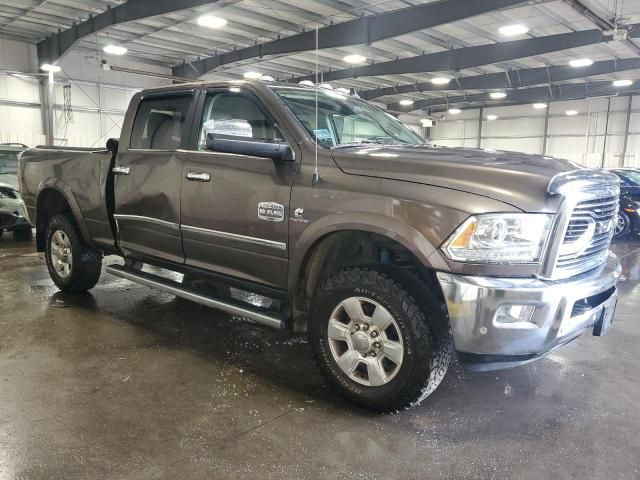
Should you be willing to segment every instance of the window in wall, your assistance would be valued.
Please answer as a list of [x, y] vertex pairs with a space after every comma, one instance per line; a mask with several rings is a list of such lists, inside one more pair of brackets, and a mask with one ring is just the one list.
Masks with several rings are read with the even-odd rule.
[[174, 150], [180, 147], [185, 127], [188, 109], [192, 100], [192, 94], [185, 95], [173, 95], [165, 97], [153, 97], [145, 99], [141, 102], [135, 117], [131, 135], [130, 148], [135, 149], [147, 149]]

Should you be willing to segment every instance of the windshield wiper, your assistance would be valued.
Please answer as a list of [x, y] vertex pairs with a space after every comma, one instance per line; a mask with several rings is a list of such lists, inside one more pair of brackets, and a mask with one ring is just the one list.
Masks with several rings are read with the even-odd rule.
[[370, 139], [366, 140], [362, 140], [364, 141], [350, 143], [340, 144], [333, 147], [334, 148], [346, 148], [362, 146], [373, 145], [391, 145], [393, 144], [389, 142], [385, 142], [378, 140], [373, 139]]

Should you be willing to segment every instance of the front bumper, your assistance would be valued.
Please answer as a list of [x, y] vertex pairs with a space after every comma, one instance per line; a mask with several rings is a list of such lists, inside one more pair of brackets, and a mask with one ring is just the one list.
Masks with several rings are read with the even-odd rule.
[[[519, 279], [464, 276], [441, 272], [437, 274], [447, 303], [456, 350], [460, 361], [469, 368], [477, 370], [487, 370], [510, 367], [531, 361], [574, 339], [599, 321], [605, 308], [614, 308], [617, 297], [616, 284], [621, 272], [621, 266], [616, 256], [610, 253], [603, 265], [593, 270], [565, 280], [555, 282], [536, 279]], [[526, 321], [506, 322], [497, 315], [501, 306], [534, 306], [534, 311]]]
[[30, 226], [30, 223], [24, 215], [17, 211], [6, 210], [0, 209], [0, 229], [9, 231], [18, 228]]

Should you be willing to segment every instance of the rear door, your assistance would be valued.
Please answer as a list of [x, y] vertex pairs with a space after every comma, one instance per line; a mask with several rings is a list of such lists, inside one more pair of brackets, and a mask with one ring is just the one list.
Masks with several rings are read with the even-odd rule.
[[274, 287], [286, 288], [288, 257], [288, 224], [291, 187], [298, 165], [296, 161], [281, 162], [267, 158], [206, 150], [204, 132], [212, 129], [230, 138], [258, 140], [265, 142], [278, 142], [282, 134], [275, 126], [275, 121], [265, 106], [254, 94], [238, 87], [207, 91], [202, 100], [194, 127], [194, 150], [186, 156], [183, 170], [181, 224], [186, 264]]
[[114, 168], [115, 178], [115, 218], [117, 225], [119, 247], [127, 255], [143, 255], [181, 263], [184, 259], [180, 229], [180, 203], [182, 171], [186, 153], [182, 148], [187, 143], [197, 96], [195, 90], [174, 90], [145, 95], [140, 99], [132, 124], [124, 126], [123, 131], [131, 131], [130, 138], [121, 139], [120, 148]]

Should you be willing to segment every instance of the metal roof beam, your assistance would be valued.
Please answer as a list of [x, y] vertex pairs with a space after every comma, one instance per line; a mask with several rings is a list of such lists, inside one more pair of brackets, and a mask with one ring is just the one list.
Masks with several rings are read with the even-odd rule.
[[[440, 1], [414, 6], [388, 12], [370, 15], [323, 27], [318, 29], [318, 44], [320, 49], [343, 47], [353, 45], [366, 44], [399, 36], [507, 7], [530, 2], [526, 0], [440, 0]], [[315, 30], [310, 30], [298, 34], [194, 61], [186, 65], [180, 65], [173, 68], [173, 74], [193, 78], [206, 74], [219, 66], [253, 58], [261, 58], [267, 55], [281, 55], [314, 50], [316, 46]]]
[[435, 85], [430, 82], [423, 82], [390, 87], [379, 88], [358, 92], [359, 96], [367, 101], [387, 95], [409, 94], [420, 92], [434, 92], [452, 90], [482, 90], [518, 88], [584, 78], [599, 75], [631, 70], [640, 69], [640, 58], [630, 58], [595, 62], [590, 67], [576, 68], [564, 65], [543, 67], [464, 77], [460, 77], [453, 80], [447, 85]]
[[37, 48], [40, 63], [53, 63], [71, 48], [78, 40], [112, 26], [123, 23], [166, 14], [210, 4], [226, 3], [225, 0], [129, 0], [124, 3], [111, 8], [95, 16], [90, 16], [86, 21], [75, 24], [70, 28], [59, 32], [38, 43]]
[[487, 93], [476, 94], [444, 98], [428, 99], [417, 101], [410, 107], [404, 107], [397, 104], [388, 105], [388, 110], [403, 113], [407, 113], [411, 111], [429, 109], [434, 112], [443, 111], [452, 106], [459, 108], [470, 108], [463, 104], [476, 104], [476, 108], [480, 106], [491, 107], [513, 104], [521, 104], [543, 102], [551, 102], [610, 96], [640, 92], [640, 84], [636, 83], [628, 87], [614, 87], [610, 81], [600, 81], [602, 82], [552, 85], [510, 91], [507, 98], [499, 102], [492, 101]]
[[[604, 34], [600, 29], [565, 33], [541, 37], [455, 49], [447, 51], [405, 58], [348, 69], [344, 69], [320, 73], [320, 77], [324, 82], [358, 77], [448, 71], [455, 71], [528, 57], [553, 52], [612, 41], [612, 37]], [[629, 37], [640, 37], [640, 24], [629, 25]], [[293, 81], [314, 80], [315, 74], [293, 79]]]

